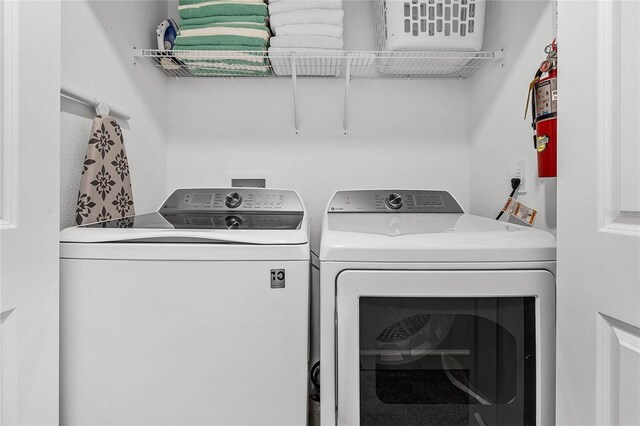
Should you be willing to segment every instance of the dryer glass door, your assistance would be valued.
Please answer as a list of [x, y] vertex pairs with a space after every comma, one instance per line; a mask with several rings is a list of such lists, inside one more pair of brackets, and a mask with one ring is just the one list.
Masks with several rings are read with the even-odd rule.
[[533, 297], [434, 298], [414, 297], [361, 297], [359, 304], [360, 375], [360, 410], [361, 424], [371, 425], [394, 424], [423, 424], [425, 418], [430, 419], [429, 424], [464, 425], [471, 424], [504, 425], [535, 424], [535, 309]]
[[[338, 358], [344, 362], [338, 366], [339, 384], [338, 414], [345, 424], [350, 424], [346, 417], [355, 411], [349, 404], [358, 406], [357, 413], [359, 424], [374, 425], [400, 424], [405, 425], [535, 425], [537, 421], [536, 406], [538, 358], [536, 304], [537, 295], [528, 290], [519, 295], [507, 294], [487, 284], [485, 294], [479, 294], [478, 277], [482, 282], [490, 273], [495, 284], [496, 272], [480, 272], [476, 280], [467, 272], [434, 272], [414, 271], [410, 277], [403, 272], [379, 272], [387, 279], [386, 291], [365, 290], [356, 295], [338, 291], [338, 297], [351, 298], [351, 303], [338, 305], [338, 328], [353, 328], [349, 333], [339, 331]], [[341, 389], [342, 375], [353, 378], [358, 388], [357, 397], [345, 399]], [[423, 284], [422, 294], [403, 286], [402, 282]], [[355, 310], [352, 323], [348, 315], [341, 315], [340, 308]], [[355, 343], [350, 345], [348, 339], [343, 339], [348, 333], [354, 337]], [[371, 284], [376, 287], [386, 282], [374, 280]], [[432, 287], [439, 282], [446, 287], [439, 289]], [[446, 289], [451, 289], [454, 295], [446, 295]], [[465, 283], [471, 286], [464, 292]]]

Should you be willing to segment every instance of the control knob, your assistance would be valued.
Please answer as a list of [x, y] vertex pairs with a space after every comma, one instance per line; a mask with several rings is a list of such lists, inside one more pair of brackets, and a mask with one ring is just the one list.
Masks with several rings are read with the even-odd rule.
[[230, 192], [232, 193], [227, 194], [225, 200], [225, 207], [233, 209], [239, 207], [242, 203], [243, 200], [241, 195], [239, 193], [235, 192]]
[[403, 204], [401, 195], [400, 195], [396, 193], [392, 193], [386, 198], [385, 203], [387, 207], [393, 210], [396, 210], [402, 207]]
[[229, 229], [237, 229], [241, 226], [243, 222], [241, 218], [237, 216], [229, 216], [225, 218], [225, 224], [228, 230]]

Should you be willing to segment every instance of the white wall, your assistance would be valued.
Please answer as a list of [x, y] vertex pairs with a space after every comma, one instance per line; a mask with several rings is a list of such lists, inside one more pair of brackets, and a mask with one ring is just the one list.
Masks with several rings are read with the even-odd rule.
[[[526, 160], [526, 194], [518, 195], [518, 200], [539, 211], [534, 227], [556, 232], [556, 179], [537, 179], [536, 151], [533, 147], [530, 112], [523, 121], [528, 85], [545, 56], [543, 48], [553, 40], [552, 9], [550, 1], [502, 1], [494, 0], [488, 2], [484, 49], [497, 50], [504, 48], [506, 53], [505, 68], [500, 68], [499, 64], [489, 64], [472, 77], [470, 97], [472, 107], [470, 128], [472, 141], [470, 159], [471, 168], [470, 203], [472, 213], [490, 217], [497, 214], [509, 195], [511, 172], [515, 160]], [[560, 42], [559, 51], [559, 72], [562, 73], [562, 47]]]
[[[165, 194], [166, 184], [166, 164], [167, 78], [146, 63], [133, 64], [132, 47], [152, 47], [155, 42], [155, 27], [167, 16], [167, 4], [163, 1], [62, 1], [62, 85], [112, 104], [130, 113], [132, 117], [128, 122], [119, 121], [124, 131], [124, 137], [130, 165], [136, 212], [155, 210]], [[83, 161], [95, 111], [64, 99], [61, 103], [61, 192], [60, 197], [61, 213], [60, 224], [61, 228], [74, 225], [74, 214]]]
[[356, 81], [353, 86], [349, 135], [345, 136], [342, 130], [342, 85], [340, 81], [308, 80], [300, 81], [301, 134], [294, 134], [290, 82], [285, 80], [183, 81], [171, 82], [169, 93], [175, 119], [169, 120], [168, 183], [170, 189], [186, 186], [225, 186], [227, 176], [264, 176], [270, 178], [270, 186], [299, 189], [311, 215], [313, 244], [317, 247], [322, 211], [333, 190], [342, 188], [393, 187], [443, 188], [451, 190], [464, 206], [468, 206], [469, 163], [468, 159], [466, 94], [460, 82], [392, 82]]
[[[301, 134], [294, 133], [291, 81], [284, 79], [237, 79], [173, 80], [169, 82], [170, 117], [168, 135], [168, 186], [170, 190], [184, 186], [224, 186], [228, 176], [252, 175], [270, 177], [270, 187], [294, 188], [300, 191], [312, 218], [312, 247], [318, 248], [320, 222], [325, 205], [334, 190], [343, 188], [407, 187], [449, 189], [466, 208], [469, 204], [469, 122], [468, 81], [390, 80], [354, 80], [351, 87], [349, 129], [345, 137], [342, 127], [344, 79], [298, 79]], [[345, 42], [348, 49], [373, 49], [374, 43], [372, 2], [346, 1], [345, 6]]]

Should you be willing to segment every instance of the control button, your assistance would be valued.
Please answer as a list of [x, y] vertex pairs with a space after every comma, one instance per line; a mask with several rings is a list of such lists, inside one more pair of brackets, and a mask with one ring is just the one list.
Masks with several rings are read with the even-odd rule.
[[228, 194], [227, 195], [225, 199], [225, 206], [228, 208], [235, 208], [239, 207], [242, 203], [243, 200], [241, 195], [236, 192], [232, 192]]
[[391, 209], [395, 210], [401, 208], [403, 203], [402, 202], [402, 198], [399, 194], [395, 193], [391, 193], [386, 199], [385, 202], [386, 206]]

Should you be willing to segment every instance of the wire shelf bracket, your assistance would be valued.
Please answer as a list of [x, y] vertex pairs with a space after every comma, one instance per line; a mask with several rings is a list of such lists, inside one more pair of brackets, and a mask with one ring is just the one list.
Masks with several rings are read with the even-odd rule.
[[297, 94], [297, 77], [296, 58], [293, 54], [290, 59], [291, 67], [291, 76], [293, 95], [293, 102], [294, 122], [294, 126], [296, 134], [299, 134], [300, 125], [300, 121], [298, 109]]
[[347, 135], [348, 126], [349, 98], [349, 93], [351, 77], [351, 58], [346, 58], [345, 75], [345, 86], [344, 105], [343, 128], [345, 135]]

